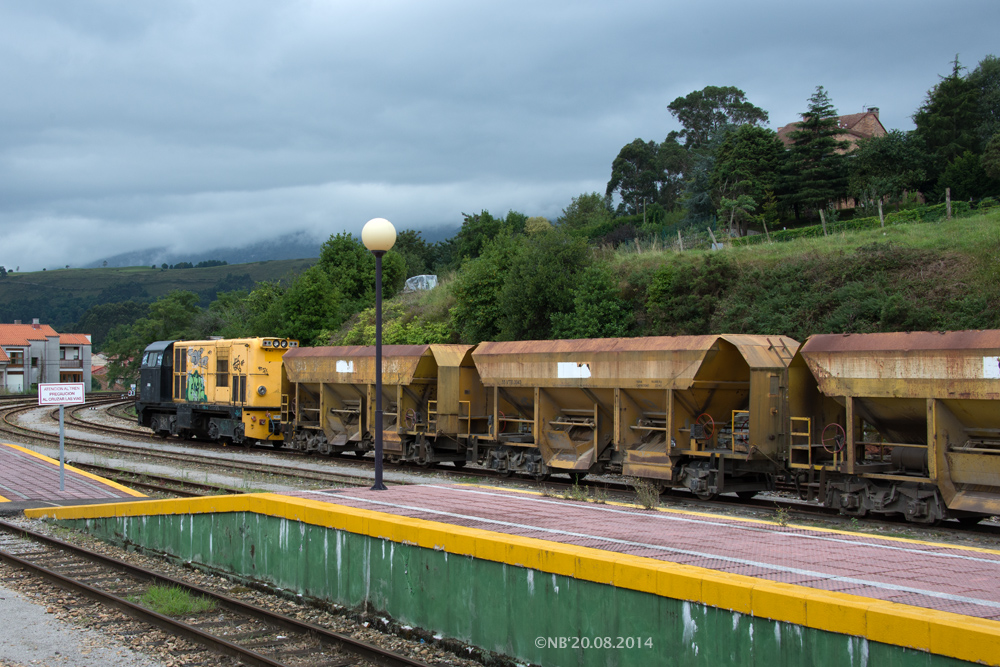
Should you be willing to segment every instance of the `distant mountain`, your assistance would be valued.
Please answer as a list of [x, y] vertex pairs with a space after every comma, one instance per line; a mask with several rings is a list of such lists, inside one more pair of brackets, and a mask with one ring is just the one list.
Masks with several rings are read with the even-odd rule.
[[[189, 262], [195, 265], [202, 261], [215, 260], [225, 261], [229, 264], [241, 264], [272, 260], [319, 258], [320, 249], [326, 238], [318, 239], [306, 232], [295, 232], [272, 240], [268, 240], [242, 247], [225, 247], [182, 254], [169, 251], [166, 247], [153, 248], [125, 253], [101, 259], [85, 265], [81, 268], [145, 266], [160, 266], [164, 263], [172, 265], [182, 262]], [[422, 239], [431, 244], [453, 237], [461, 227], [442, 226], [420, 231]]]
[[171, 265], [181, 262], [188, 262], [195, 264], [202, 261], [213, 260], [225, 261], [229, 264], [242, 264], [261, 261], [292, 259], [317, 258], [324, 240], [318, 240], [303, 231], [242, 247], [226, 247], [210, 250], [179, 254], [162, 247], [124, 253], [93, 262], [81, 268], [98, 268], [103, 266], [114, 267]]

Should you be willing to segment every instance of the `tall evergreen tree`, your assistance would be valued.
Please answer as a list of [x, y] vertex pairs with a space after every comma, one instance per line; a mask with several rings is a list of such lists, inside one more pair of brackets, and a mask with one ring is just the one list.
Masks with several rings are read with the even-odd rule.
[[979, 152], [981, 148], [977, 133], [980, 117], [976, 87], [962, 73], [963, 68], [956, 55], [951, 75], [942, 78], [928, 93], [924, 103], [912, 117], [916, 127], [915, 134], [923, 140], [931, 159], [928, 164], [927, 181], [922, 185], [925, 195], [949, 164], [967, 151]]
[[[748, 197], [755, 208], [763, 204], [768, 194], [777, 190], [780, 173], [786, 157], [786, 151], [773, 130], [747, 124], [728, 134], [716, 152], [716, 163], [710, 179], [717, 207], [722, 208], [724, 201], [729, 200], [739, 204], [740, 197]], [[731, 228], [735, 228], [740, 236], [746, 235], [748, 216], [739, 214], [742, 209], [737, 206], [729, 206], [726, 217]]]
[[804, 210], [817, 210], [846, 195], [847, 173], [843, 152], [847, 147], [847, 142], [839, 140], [838, 114], [823, 86], [818, 86], [809, 100], [809, 109], [803, 115], [803, 119], [789, 136], [792, 142], [786, 166], [782, 199], [783, 203], [794, 208], [797, 218]]

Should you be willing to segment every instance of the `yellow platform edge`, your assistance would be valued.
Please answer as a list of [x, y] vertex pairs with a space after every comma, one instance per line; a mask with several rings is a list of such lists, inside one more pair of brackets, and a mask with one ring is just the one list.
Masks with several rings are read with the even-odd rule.
[[400, 516], [321, 501], [265, 493], [201, 498], [160, 500], [24, 510], [29, 518], [75, 519], [225, 512], [251, 512], [443, 551], [702, 604], [754, 616], [867, 639], [982, 664], [1000, 666], [1000, 622], [756, 578], [636, 556]]
[[[125, 486], [94, 474], [81, 470], [70, 465], [64, 465], [65, 470], [85, 477], [111, 487], [135, 497], [144, 498], [148, 497], [147, 495]], [[58, 460], [39, 453], [21, 446], [10, 443], [0, 443], [0, 446], [6, 446], [58, 467], [60, 464]]]

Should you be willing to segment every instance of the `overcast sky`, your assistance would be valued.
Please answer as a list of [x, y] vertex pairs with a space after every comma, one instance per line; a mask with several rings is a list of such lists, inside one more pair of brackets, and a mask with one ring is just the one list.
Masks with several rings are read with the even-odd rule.
[[118, 253], [164, 245], [179, 251], [242, 245], [294, 231], [308, 231], [320, 241], [341, 230], [356, 233], [372, 217], [388, 217], [400, 230], [460, 225], [463, 212], [514, 210], [555, 219], [577, 194], [604, 190], [618, 149], [635, 138], [660, 141], [679, 126], [666, 109], [671, 100], [708, 85], [737, 86], [770, 115], [772, 129], [798, 119], [816, 85], [824, 85], [841, 115], [878, 105], [885, 128], [912, 129], [911, 115], [957, 54], [970, 70], [988, 53], [1000, 55], [1000, 2], [993, 0], [813, 3], [649, 0], [588, 2], [511, 1], [335, 2], [331, 0], [0, 1], [0, 264], [23, 271], [83, 264]]

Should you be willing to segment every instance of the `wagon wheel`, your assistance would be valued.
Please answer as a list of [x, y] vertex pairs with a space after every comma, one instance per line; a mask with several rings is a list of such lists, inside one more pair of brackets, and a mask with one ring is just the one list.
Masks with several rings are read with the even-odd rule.
[[837, 423], [830, 423], [823, 429], [821, 440], [823, 446], [826, 451], [830, 453], [837, 453], [843, 450], [846, 443], [846, 433], [843, 427]]
[[715, 423], [712, 417], [707, 413], [703, 413], [696, 418], [695, 423], [703, 428], [704, 438], [709, 438], [714, 434]]
[[414, 409], [411, 408], [406, 411], [405, 416], [405, 423], [408, 430], [412, 430], [416, 423], [416, 414]]

